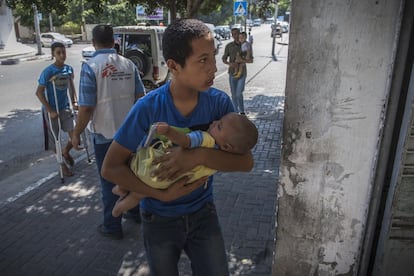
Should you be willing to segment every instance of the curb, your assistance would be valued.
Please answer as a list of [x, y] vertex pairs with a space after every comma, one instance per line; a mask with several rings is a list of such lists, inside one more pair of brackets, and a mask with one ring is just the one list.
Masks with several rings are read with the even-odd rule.
[[18, 64], [20, 61], [20, 59], [8, 59], [0, 61], [0, 64], [3, 65], [11, 65]]
[[0, 60], [0, 65], [14, 65], [19, 63], [20, 62], [30, 61], [42, 59], [50, 59], [50, 55], [48, 54], [43, 54], [41, 55], [32, 56], [21, 58], [9, 58], [2, 60]]

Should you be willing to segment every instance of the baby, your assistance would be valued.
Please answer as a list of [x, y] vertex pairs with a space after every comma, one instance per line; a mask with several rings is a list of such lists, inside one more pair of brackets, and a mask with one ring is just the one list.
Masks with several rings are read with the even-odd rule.
[[[237, 154], [245, 154], [256, 145], [258, 137], [258, 132], [256, 127], [246, 116], [235, 113], [228, 113], [219, 120], [211, 123], [207, 131], [194, 131], [187, 133], [181, 132], [165, 123], [160, 122], [156, 124], [156, 134], [163, 135], [169, 139], [174, 144], [184, 148], [205, 147], [215, 148]], [[152, 165], [153, 156], [152, 147], [145, 147], [138, 150], [136, 155], [132, 158], [130, 166], [133, 172], [145, 183], [153, 188], [164, 189], [185, 175], [192, 175], [192, 178], [187, 182], [192, 182], [202, 177], [214, 174], [217, 171], [203, 166], [198, 166], [194, 168], [189, 172], [173, 180], [158, 181], [156, 177], [151, 176], [151, 171], [157, 167]], [[122, 189], [118, 186], [114, 186], [113, 193], [120, 196], [120, 197], [113, 209], [112, 213], [114, 217], [118, 217], [124, 212], [136, 206], [142, 197], [140, 194], [127, 191]]]

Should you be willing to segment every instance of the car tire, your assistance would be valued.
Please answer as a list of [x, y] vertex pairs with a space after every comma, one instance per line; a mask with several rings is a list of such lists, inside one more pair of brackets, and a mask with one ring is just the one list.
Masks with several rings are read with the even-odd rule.
[[148, 65], [148, 61], [145, 55], [142, 51], [136, 50], [130, 50], [125, 53], [125, 57], [126, 57], [133, 61], [133, 62], [137, 67], [141, 75], [144, 76], [148, 73], [149, 70]]

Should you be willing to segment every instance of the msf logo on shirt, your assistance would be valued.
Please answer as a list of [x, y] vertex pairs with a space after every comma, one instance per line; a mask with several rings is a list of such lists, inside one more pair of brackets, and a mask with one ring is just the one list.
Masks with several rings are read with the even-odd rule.
[[114, 65], [110, 64], [106, 64], [106, 65], [103, 70], [102, 73], [102, 78], [110, 77], [113, 73], [117, 72], [117, 68]]

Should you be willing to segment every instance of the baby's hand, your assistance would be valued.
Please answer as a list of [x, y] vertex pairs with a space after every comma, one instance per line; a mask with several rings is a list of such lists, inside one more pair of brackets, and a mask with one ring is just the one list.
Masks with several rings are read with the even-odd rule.
[[156, 133], [160, 135], [164, 135], [168, 133], [169, 127], [169, 125], [167, 123], [163, 122], [160, 122], [156, 123]]

